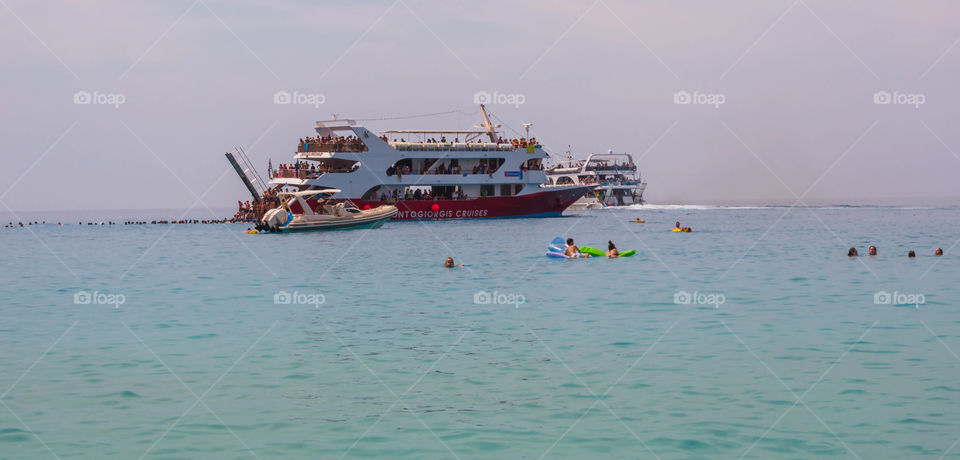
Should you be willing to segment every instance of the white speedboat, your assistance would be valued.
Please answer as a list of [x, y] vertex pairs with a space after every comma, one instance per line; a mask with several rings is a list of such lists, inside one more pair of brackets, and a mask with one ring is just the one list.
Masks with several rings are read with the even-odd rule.
[[270, 210], [265, 213], [262, 220], [262, 227], [266, 227], [267, 231], [281, 232], [357, 228], [377, 228], [383, 225], [385, 221], [396, 215], [398, 211], [396, 207], [391, 205], [383, 205], [373, 208], [367, 206], [362, 210], [358, 208], [349, 200], [332, 202], [328, 199], [342, 191], [338, 189], [323, 189], [292, 192], [283, 192], [279, 194], [281, 206]]

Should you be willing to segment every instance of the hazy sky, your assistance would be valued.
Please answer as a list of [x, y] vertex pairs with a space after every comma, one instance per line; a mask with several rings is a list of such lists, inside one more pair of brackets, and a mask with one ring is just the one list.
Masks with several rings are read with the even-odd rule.
[[[201, 199], [209, 207], [229, 206], [247, 195], [222, 153], [242, 145], [264, 170], [268, 156], [276, 164], [290, 159], [298, 137], [311, 134], [314, 122], [336, 113], [344, 117], [377, 118], [459, 110], [463, 113], [424, 119], [365, 122], [369, 128], [468, 128], [479, 121], [473, 101], [477, 91], [519, 96], [520, 105], [490, 104], [489, 110], [516, 131], [527, 121], [552, 153], [563, 156], [569, 144], [577, 157], [610, 149], [633, 152], [648, 183], [647, 199], [655, 203], [793, 202], [798, 194], [808, 203], [863, 201], [960, 201], [960, 91], [956, 90], [960, 66], [960, 3], [953, 1], [643, 1], [604, 0], [523, 2], [499, 1], [476, 2], [409, 0], [312, 2], [267, 0], [72, 1], [1, 0], [0, 5], [0, 156], [0, 209], [35, 210], [189, 207]], [[277, 91], [322, 96], [322, 105], [273, 103]]]

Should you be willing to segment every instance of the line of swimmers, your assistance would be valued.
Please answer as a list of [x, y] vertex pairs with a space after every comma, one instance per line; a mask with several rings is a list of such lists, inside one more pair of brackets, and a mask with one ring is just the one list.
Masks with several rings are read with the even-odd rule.
[[[855, 257], [859, 256], [858, 250], [854, 247], [849, 248], [847, 256], [850, 257]], [[868, 249], [868, 256], [877, 256], [877, 247], [871, 245]], [[934, 256], [943, 256], [943, 250], [939, 247], [934, 250]], [[907, 257], [910, 258], [915, 258], [917, 253], [913, 250], [909, 250]]]
[[[214, 220], [206, 219], [199, 219], [177, 220], [173, 221], [167, 220], [139, 221], [124, 221], [122, 224], [112, 221], [88, 222], [84, 225], [91, 226], [133, 225], [162, 224], [221, 224], [242, 222], [240, 220], [223, 218]], [[14, 228], [37, 225], [47, 225], [46, 221], [35, 221], [31, 222], [27, 222], [25, 226], [22, 221], [15, 224], [11, 222], [4, 225], [4, 228]], [[76, 223], [79, 227], [85, 224], [81, 221]], [[61, 222], [57, 222], [57, 226], [61, 227], [65, 224]]]

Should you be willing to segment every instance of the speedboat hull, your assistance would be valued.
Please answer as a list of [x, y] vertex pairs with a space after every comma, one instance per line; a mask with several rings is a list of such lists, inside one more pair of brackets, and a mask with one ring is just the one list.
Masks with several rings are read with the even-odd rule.
[[[269, 212], [263, 219], [266, 224], [283, 232], [294, 232], [332, 230], [370, 228], [379, 228], [388, 220], [396, 215], [398, 211], [395, 206], [381, 206], [376, 208], [360, 211], [353, 213], [347, 212], [342, 215], [316, 214], [312, 215], [292, 214], [281, 208]], [[286, 221], [281, 224], [282, 219]]]

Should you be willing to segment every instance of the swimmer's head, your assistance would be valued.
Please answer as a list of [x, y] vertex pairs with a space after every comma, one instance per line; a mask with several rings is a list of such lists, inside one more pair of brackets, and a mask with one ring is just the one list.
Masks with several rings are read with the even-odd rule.
[[608, 250], [612, 250], [616, 249], [616, 247], [612, 241], [610, 240], [608, 240]]
[[939, 247], [935, 249], [935, 255], [938, 256], [942, 256], [943, 254], [943, 250]]
[[853, 257], [858, 256], [858, 252], [856, 248], [855, 247], [851, 247], [848, 251], [848, 255], [849, 257]]
[[877, 250], [876, 246], [870, 246], [868, 250], [868, 254], [871, 255], [877, 255]]
[[451, 257], [447, 257], [445, 261], [445, 267], [450, 268], [454, 267], [454, 259]]
[[679, 221], [676, 221], [675, 226], [676, 228], [680, 228], [680, 224]]
[[566, 242], [568, 246], [575, 244], [573, 238], [567, 238]]
[[916, 254], [914, 250], [910, 250], [908, 253], [908, 258], [915, 258], [916, 256]]

